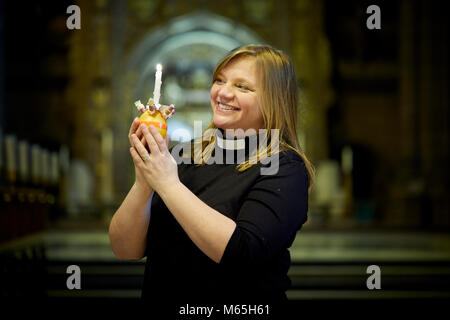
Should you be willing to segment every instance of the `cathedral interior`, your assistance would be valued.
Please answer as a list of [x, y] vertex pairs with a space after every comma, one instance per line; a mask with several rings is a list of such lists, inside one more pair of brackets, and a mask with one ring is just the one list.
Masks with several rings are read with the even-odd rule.
[[[229, 50], [245, 44], [267, 43], [288, 53], [294, 62], [300, 92], [299, 137], [302, 147], [316, 169], [316, 183], [310, 197], [308, 219], [291, 248], [292, 264], [289, 273], [293, 286], [286, 294], [291, 301], [334, 302], [389, 302], [447, 301], [450, 297], [450, 246], [448, 122], [448, 21], [439, 1], [289, 0], [204, 1], [200, 0], [120, 0], [34, 1], [24, 6], [18, 1], [0, 1], [0, 229], [1, 297], [39, 297], [54, 301], [80, 301], [100, 299], [111, 301], [133, 301], [140, 298], [145, 261], [121, 261], [114, 256], [109, 243], [107, 225], [134, 181], [133, 164], [128, 151], [128, 132], [132, 119], [138, 114], [133, 102], [138, 99], [146, 100], [153, 93], [155, 64], [164, 65], [161, 101], [175, 103], [177, 115], [169, 121], [168, 134], [172, 144], [191, 139], [194, 121], [210, 124], [211, 116], [209, 91], [213, 67]], [[70, 264], [81, 268], [81, 290], [69, 290], [66, 284]], [[380, 266], [381, 288], [369, 289], [367, 282], [370, 265]], [[367, 9], [375, 3], [380, 12], [378, 29], [369, 20], [377, 21]]]

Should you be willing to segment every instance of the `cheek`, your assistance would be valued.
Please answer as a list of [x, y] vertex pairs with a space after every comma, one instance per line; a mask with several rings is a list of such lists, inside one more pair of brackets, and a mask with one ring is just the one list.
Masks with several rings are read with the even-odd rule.
[[258, 103], [255, 103], [254, 107], [252, 110], [252, 118], [253, 118], [255, 122], [257, 122], [259, 126], [263, 126], [264, 124], [264, 122], [262, 114], [260, 109]]
[[217, 92], [218, 92], [217, 88], [213, 85], [210, 90], [210, 96], [212, 100], [216, 100], [215, 99], [217, 96]]
[[258, 101], [257, 103], [256, 99], [248, 99], [247, 104], [248, 107], [246, 112], [254, 118], [258, 118], [262, 115], [261, 114], [259, 110]]
[[216, 91], [212, 89], [210, 91], [210, 105], [213, 111], [214, 111], [214, 107], [217, 96], [216, 93]]

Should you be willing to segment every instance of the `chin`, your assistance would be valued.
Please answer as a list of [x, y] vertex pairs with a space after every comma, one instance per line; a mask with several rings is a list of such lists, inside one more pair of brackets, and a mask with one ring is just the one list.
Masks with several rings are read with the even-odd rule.
[[220, 119], [216, 119], [214, 116], [213, 121], [214, 125], [219, 128], [225, 129], [225, 128], [229, 126], [227, 125], [226, 121], [221, 121]]
[[218, 124], [218, 122], [214, 122], [215, 127], [220, 128], [224, 130], [228, 128], [229, 127], [225, 124], [219, 122]]

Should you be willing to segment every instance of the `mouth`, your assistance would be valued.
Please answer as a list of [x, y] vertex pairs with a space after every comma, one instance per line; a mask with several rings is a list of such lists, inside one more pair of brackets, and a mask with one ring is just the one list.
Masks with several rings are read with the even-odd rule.
[[224, 112], [231, 112], [240, 110], [239, 108], [232, 106], [223, 104], [219, 102], [218, 102], [216, 106], [216, 110], [218, 110]]

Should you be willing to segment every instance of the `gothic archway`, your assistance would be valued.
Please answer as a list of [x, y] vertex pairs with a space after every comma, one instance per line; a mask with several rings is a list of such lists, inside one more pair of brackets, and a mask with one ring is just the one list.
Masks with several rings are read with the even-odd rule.
[[[173, 103], [177, 106], [176, 117], [170, 120], [168, 133], [171, 138], [174, 131], [193, 134], [193, 120], [201, 120], [204, 127], [210, 123], [211, 117], [209, 98], [209, 90], [211, 83], [211, 74], [217, 62], [229, 51], [241, 45], [255, 43], [265, 43], [262, 39], [246, 27], [226, 18], [204, 11], [200, 11], [173, 19], [155, 30], [150, 30], [131, 51], [127, 58], [124, 71], [121, 76], [120, 87], [121, 93], [115, 109], [119, 115], [115, 124], [115, 132], [117, 139], [115, 145], [115, 172], [122, 176], [116, 177], [117, 191], [124, 193], [129, 184], [131, 166], [127, 149], [128, 141], [122, 137], [127, 137], [129, 124], [138, 113], [134, 107], [133, 102], [138, 99], [145, 101], [153, 94], [155, 65], [160, 62], [163, 66], [163, 82], [160, 102], [167, 103]], [[183, 135], [179, 134], [176, 138], [183, 139]], [[130, 170], [122, 170], [129, 167]]]

